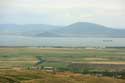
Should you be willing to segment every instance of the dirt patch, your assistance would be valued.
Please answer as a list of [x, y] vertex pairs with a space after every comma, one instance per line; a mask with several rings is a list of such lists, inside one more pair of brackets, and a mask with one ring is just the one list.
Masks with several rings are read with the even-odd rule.
[[101, 64], [120, 64], [118, 65], [122, 64], [125, 64], [125, 62], [120, 61], [122, 62], [105, 62], [101, 61], [99, 62], [88, 62], [88, 63]]
[[93, 60], [91, 61], [96, 60], [103, 60], [101, 61], [105, 60], [109, 60], [110, 59], [102, 58], [84, 58], [84, 60]]

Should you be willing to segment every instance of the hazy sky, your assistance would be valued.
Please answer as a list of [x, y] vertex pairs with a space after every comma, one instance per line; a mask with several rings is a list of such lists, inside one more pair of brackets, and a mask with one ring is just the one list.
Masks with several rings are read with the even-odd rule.
[[106, 25], [107, 26], [118, 28], [125, 28], [125, 0], [0, 0], [0, 24], [39, 24], [46, 24], [61, 25], [65, 25], [70, 24], [76, 22], [89, 22]]

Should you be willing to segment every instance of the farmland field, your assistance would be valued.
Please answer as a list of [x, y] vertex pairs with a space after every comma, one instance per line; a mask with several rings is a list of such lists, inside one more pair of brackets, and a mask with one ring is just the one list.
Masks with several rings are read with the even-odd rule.
[[94, 49], [76, 48], [0, 48], [0, 67], [9, 67], [18, 66], [23, 67], [31, 65], [35, 65], [38, 61], [39, 62], [39, 58], [41, 58], [45, 60], [43, 63], [40, 63], [37, 65], [53, 66], [57, 67], [61, 66], [65, 66], [71, 63], [95, 63], [116, 64], [125, 64], [125, 49], [123, 48], [116, 48], [98, 49]]
[[[97, 80], [102, 79], [107, 79], [114, 82], [111, 83], [123, 83], [125, 82], [121, 82], [125, 79], [125, 71], [124, 73], [125, 67], [125, 48], [102, 48], [104, 49], [99, 48], [95, 49], [96, 48], [91, 49], [81, 48], [0, 48], [0, 73], [4, 73], [11, 71], [16, 71], [17, 73], [17, 74], [21, 75], [20, 72], [29, 72], [31, 71], [36, 73], [40, 73], [39, 70], [37, 72], [31, 69], [29, 71], [28, 68], [36, 67], [40, 66], [45, 67], [52, 67], [56, 68], [57, 72], [68, 72], [81, 73], [86, 75], [85, 73], [87, 72], [87, 74], [91, 75], [90, 72], [93, 73], [98, 72], [100, 75], [100, 71], [101, 72], [105, 73], [107, 70], [109, 74], [110, 72], [110, 77], [105, 76], [98, 79], [97, 78], [97, 77], [90, 76], [90, 79], [97, 79]], [[30, 82], [35, 80], [37, 81], [41, 81], [39, 80], [46, 81], [42, 79], [41, 78], [43, 78], [38, 76], [40, 75], [32, 75], [38, 77], [39, 79], [36, 80], [33, 76], [33, 78], [29, 76], [26, 76], [26, 78], [19, 77], [18, 79], [30, 79], [30, 81], [27, 81], [23, 80], [24, 83], [32, 83], [34, 82]], [[122, 81], [117, 80], [116, 82], [111, 78], [114, 74], [111, 73], [114, 71], [118, 73], [116, 74], [123, 76], [119, 79], [122, 79]], [[68, 79], [75, 80], [76, 80], [77, 76], [73, 78], [67, 77], [62, 78], [64, 81]], [[83, 82], [74, 82], [68, 82], [61, 82], [63, 83], [85, 83]], [[11, 75], [10, 77], [10, 78], [17, 79]], [[6, 78], [1, 76], [0, 78]], [[50, 83], [48, 82], [42, 82], [44, 83]], [[93, 83], [91, 82], [85, 82], [88, 83]], [[8, 77], [8, 75], [4, 75], [6, 76]], [[83, 78], [85, 77], [81, 77], [81, 79]], [[60, 76], [60, 73], [59, 75], [56, 76]], [[59, 80], [61, 80], [60, 77]], [[40, 83], [42, 83], [41, 82], [37, 82]], [[73, 75], [75, 75], [74, 73]], [[89, 79], [88, 77], [87, 79]], [[56, 80], [58, 80], [57, 78]], [[54, 81], [53, 83], [55, 83]], [[100, 81], [99, 83], [101, 83]], [[5, 70], [7, 71], [4, 71]], [[62, 74], [61, 75], [62, 77]]]

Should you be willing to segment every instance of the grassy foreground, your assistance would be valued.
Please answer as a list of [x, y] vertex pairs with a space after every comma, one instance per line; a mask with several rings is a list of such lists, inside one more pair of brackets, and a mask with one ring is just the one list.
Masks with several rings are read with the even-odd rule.
[[56, 74], [48, 73], [44, 71], [39, 71], [23, 70], [0, 70], [0, 83], [125, 83], [125, 80], [111, 78], [109, 77], [103, 77], [87, 76], [75, 73], [67, 72], [58, 73], [58, 71]]

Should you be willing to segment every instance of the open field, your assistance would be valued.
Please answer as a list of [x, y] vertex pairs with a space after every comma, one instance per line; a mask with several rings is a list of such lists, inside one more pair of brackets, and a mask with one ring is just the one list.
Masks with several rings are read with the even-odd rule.
[[[2, 82], [1, 79], [5, 81], [10, 80], [10, 83], [14, 83], [13, 81], [17, 80], [16, 81], [15, 83], [21, 83], [19, 82], [26, 83], [51, 83], [97, 83], [124, 83], [125, 75], [125, 48], [115, 48], [95, 49], [75, 48], [0, 48], [0, 83]], [[57, 69], [56, 75], [50, 75], [50, 73], [46, 73], [40, 70], [34, 71], [35, 70], [31, 68], [34, 67], [40, 67], [38, 66], [45, 67], [53, 67]], [[67, 72], [75, 72], [73, 73], [68, 73], [67, 75], [63, 75]], [[73, 76], [76, 75], [80, 75], [78, 74], [73, 74], [76, 73], [81, 73], [79, 78], [79, 76]], [[99, 76], [101, 73], [101, 77], [97, 77], [99, 73]], [[50, 76], [48, 79], [44, 77], [49, 76]], [[72, 74], [74, 75], [68, 76], [66, 76]], [[90, 77], [86, 77], [87, 74]], [[117, 78], [116, 80], [117, 77], [121, 79], [118, 80]], [[82, 75], [81, 77], [81, 74], [85, 74], [86, 75]], [[113, 75], [117, 73], [117, 75]], [[114, 79], [115, 76], [116, 78]]]
[[93, 49], [75, 48], [0, 48], [0, 67], [14, 67], [18, 66], [22, 67], [31, 66], [35, 65], [38, 61], [39, 62], [39, 58], [41, 58], [45, 60], [43, 63], [40, 63], [37, 65], [52, 66], [57, 67], [61, 67], [69, 65], [71, 63], [79, 63], [77, 62], [83, 63], [87, 63], [87, 62], [91, 63], [95, 63], [112, 64], [125, 64], [125, 50], [124, 48], [114, 49], [116, 48], [108, 49]]

